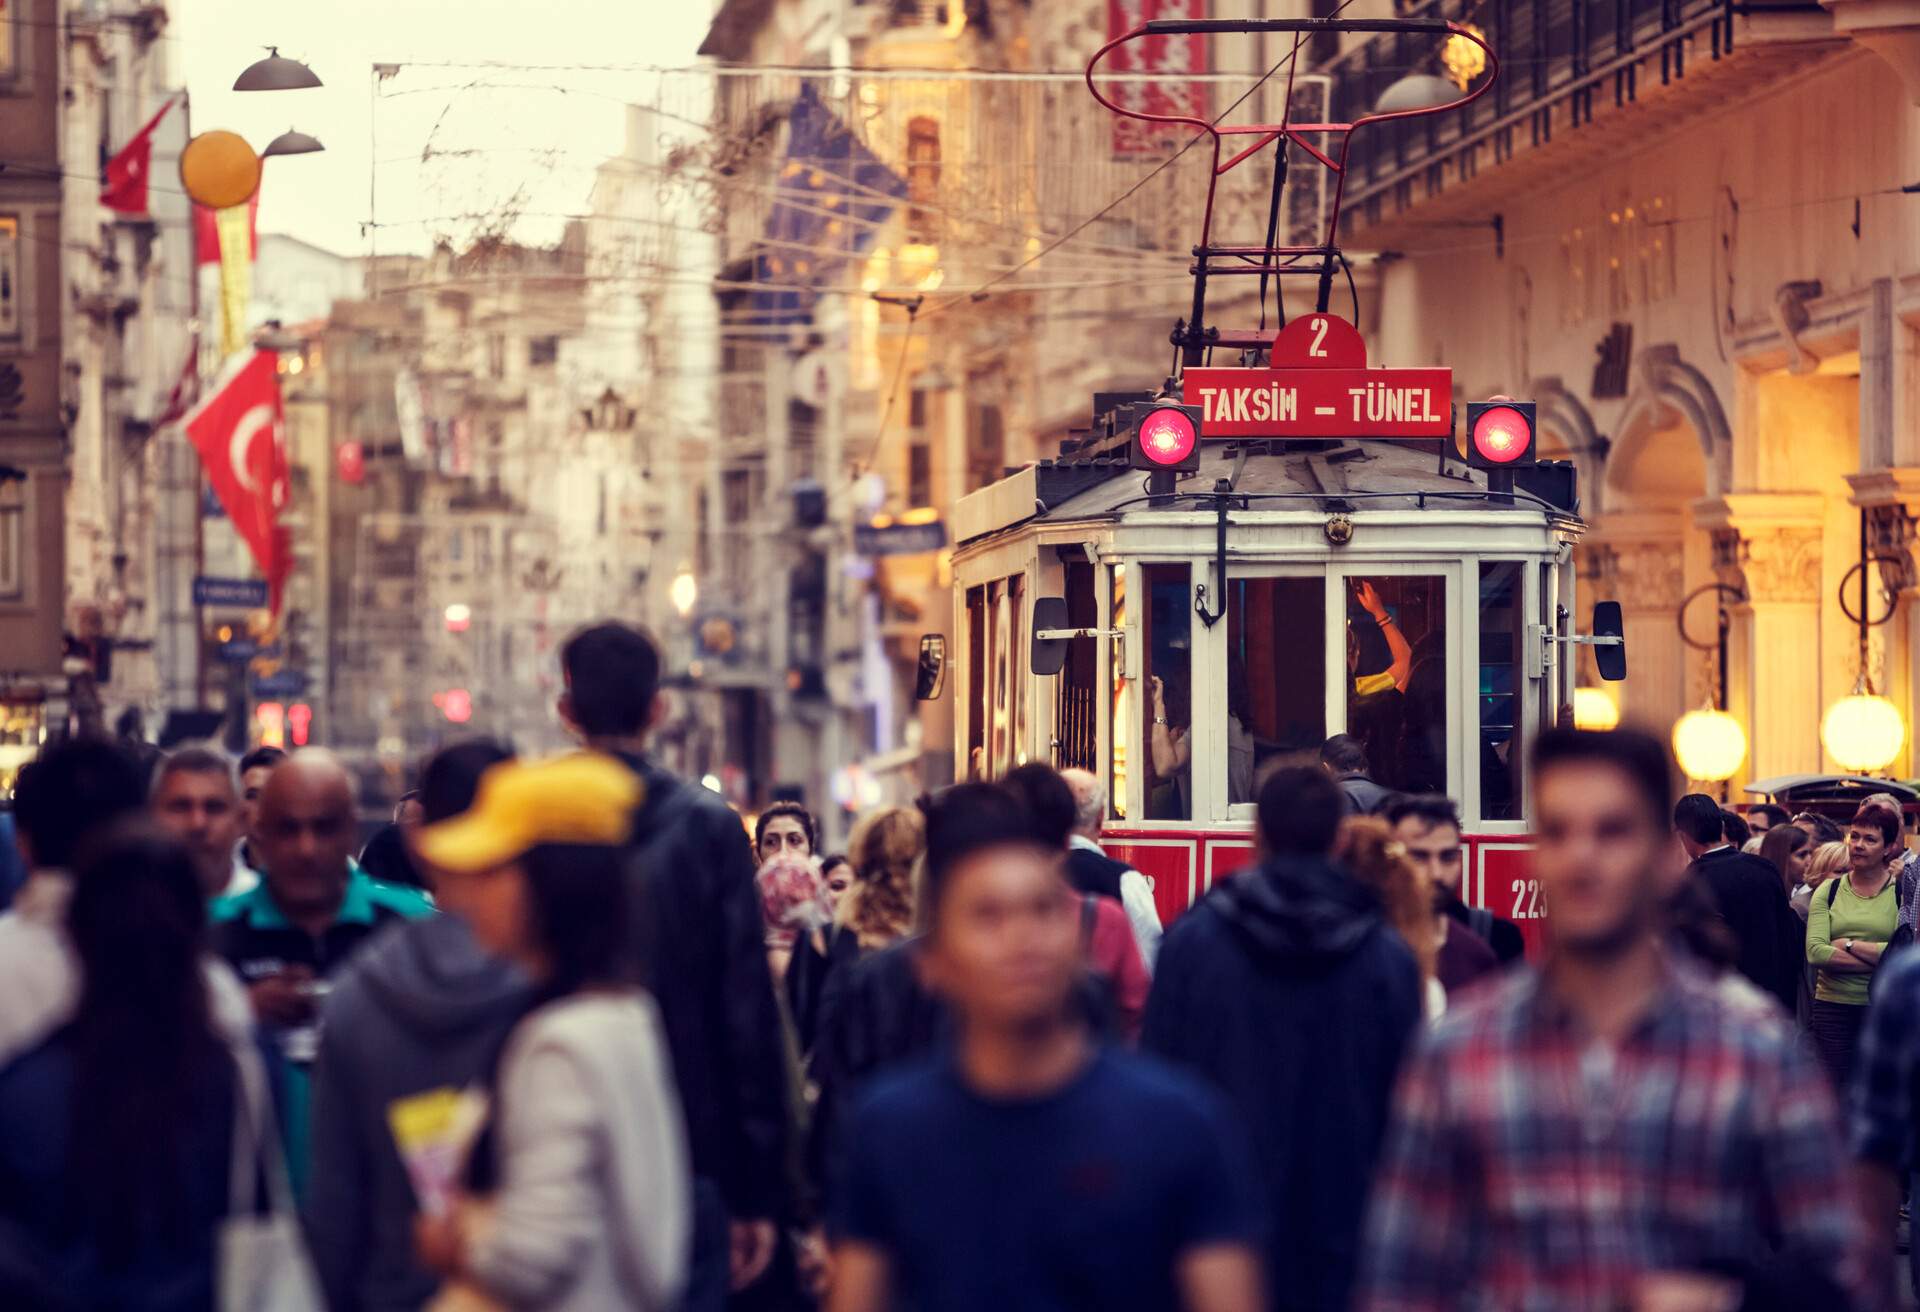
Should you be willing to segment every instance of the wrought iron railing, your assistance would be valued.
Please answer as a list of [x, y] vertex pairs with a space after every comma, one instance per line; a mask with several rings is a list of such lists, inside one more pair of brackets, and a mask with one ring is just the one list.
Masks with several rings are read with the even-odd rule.
[[[1500, 60], [1500, 77], [1490, 93], [1457, 113], [1382, 124], [1356, 135], [1346, 190], [1348, 215], [1369, 218], [1380, 197], [1469, 143], [1490, 143], [1497, 163], [1515, 149], [1549, 141], [1555, 128], [1553, 109], [1563, 101], [1571, 102], [1575, 128], [1591, 117], [1596, 105], [1634, 101], [1648, 78], [1664, 83], [1684, 75], [1689, 60], [1719, 59], [1731, 50], [1734, 14], [1761, 7], [1795, 9], [1804, 5], [1736, 5], [1730, 0], [1433, 0], [1404, 10], [1403, 17], [1441, 18], [1472, 24], [1484, 32]], [[1332, 118], [1348, 122], [1367, 113], [1391, 84], [1411, 72], [1442, 73], [1440, 48], [1427, 36], [1384, 33], [1345, 50], [1316, 70], [1331, 77]]]

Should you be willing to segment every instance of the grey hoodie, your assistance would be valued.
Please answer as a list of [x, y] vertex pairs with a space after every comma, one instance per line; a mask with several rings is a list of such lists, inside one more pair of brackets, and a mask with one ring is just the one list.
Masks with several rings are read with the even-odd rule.
[[438, 1280], [413, 1261], [414, 1195], [388, 1129], [387, 1110], [393, 1101], [439, 1087], [463, 1088], [481, 1074], [529, 1003], [530, 987], [511, 967], [483, 955], [458, 917], [441, 916], [396, 926], [371, 943], [336, 984], [326, 1004], [313, 1080], [312, 1167], [305, 1205], [312, 1252], [332, 1312], [413, 1312], [436, 1291]]

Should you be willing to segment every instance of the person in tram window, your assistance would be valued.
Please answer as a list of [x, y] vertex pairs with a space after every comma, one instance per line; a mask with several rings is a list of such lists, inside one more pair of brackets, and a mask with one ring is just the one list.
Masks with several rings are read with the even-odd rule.
[[1153, 779], [1148, 798], [1147, 813], [1150, 819], [1191, 819], [1191, 694], [1184, 671], [1169, 670], [1165, 678], [1156, 673], [1151, 679], [1152, 699], [1149, 745]]
[[1407, 714], [1406, 695], [1414, 665], [1414, 653], [1396, 617], [1388, 609], [1372, 582], [1356, 579], [1348, 611], [1347, 660], [1349, 679], [1348, 730], [1364, 744], [1371, 764], [1388, 780], [1400, 780], [1400, 741]]

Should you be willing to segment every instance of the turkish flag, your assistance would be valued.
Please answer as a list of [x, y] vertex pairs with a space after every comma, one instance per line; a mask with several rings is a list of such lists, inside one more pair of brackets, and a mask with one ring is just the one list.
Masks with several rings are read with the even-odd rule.
[[276, 352], [260, 350], [235, 357], [209, 394], [183, 419], [183, 428], [198, 453], [218, 499], [251, 552], [269, 586], [270, 610], [278, 615], [283, 585], [292, 561], [286, 530], [277, 521], [288, 500], [289, 476], [283, 436], [284, 415]]
[[100, 201], [106, 207], [122, 214], [143, 215], [149, 211], [149, 185], [153, 132], [175, 102], [170, 98], [158, 111], [107, 163]]

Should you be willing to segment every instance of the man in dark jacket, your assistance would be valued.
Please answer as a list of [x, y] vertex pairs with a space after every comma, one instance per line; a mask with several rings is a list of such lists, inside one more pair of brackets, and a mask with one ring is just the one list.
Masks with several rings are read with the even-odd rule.
[[1369, 763], [1365, 747], [1359, 739], [1347, 734], [1338, 734], [1327, 739], [1320, 750], [1320, 761], [1323, 769], [1337, 784], [1342, 800], [1344, 815], [1371, 815], [1392, 795], [1391, 791], [1369, 777]]
[[1795, 1012], [1804, 958], [1804, 928], [1791, 907], [1779, 871], [1764, 858], [1743, 852], [1725, 840], [1724, 817], [1716, 800], [1698, 793], [1684, 796], [1675, 804], [1674, 823], [1691, 863], [1687, 874], [1698, 877], [1712, 895], [1716, 908], [1738, 944], [1737, 970], [1756, 986], [1778, 1000], [1789, 1013]]
[[1328, 860], [1343, 808], [1340, 790], [1324, 772], [1298, 767], [1275, 772], [1260, 790], [1257, 809], [1262, 862], [1219, 885], [1167, 932], [1141, 1046], [1199, 1071], [1224, 1091], [1253, 1137], [1255, 1167], [1267, 1198], [1269, 1303], [1274, 1309], [1342, 1311], [1349, 1304], [1373, 1166], [1384, 1138], [1392, 1090], [1404, 1049], [1420, 1019], [1423, 992], [1412, 953], [1386, 925], [1374, 896]]
[[[326, 1004], [313, 1077], [312, 1168], [305, 1213], [314, 1262], [332, 1312], [412, 1312], [432, 1297], [441, 1279], [415, 1260], [412, 1223], [419, 1203], [396, 1146], [389, 1116], [395, 1103], [459, 1091], [480, 1077], [530, 1000], [530, 986], [510, 966], [481, 953], [464, 921], [443, 915], [405, 925], [373, 941], [337, 983]], [[511, 755], [493, 742], [477, 741], [452, 745], [431, 758], [422, 772], [424, 820], [436, 823], [468, 809], [484, 769]]]
[[[764, 946], [763, 924], [750, 842], [741, 820], [716, 793], [680, 779], [645, 756], [645, 739], [658, 711], [659, 654], [649, 637], [628, 626], [608, 621], [570, 637], [560, 653], [566, 687], [559, 713], [589, 747], [619, 756], [640, 776], [646, 795], [634, 824], [634, 874], [648, 980], [662, 1014], [687, 1127], [695, 1177], [695, 1248], [688, 1307], [702, 1306], [711, 1265], [724, 1254], [730, 1288], [742, 1291], [768, 1270], [787, 1211], [788, 1105], [784, 1042]], [[717, 1221], [723, 1210], [729, 1221], [722, 1235]]]

